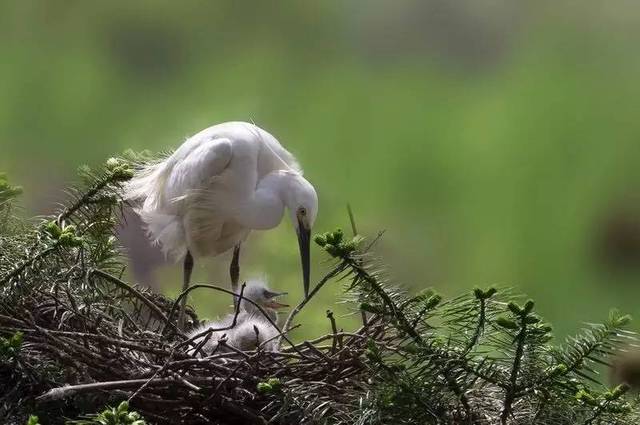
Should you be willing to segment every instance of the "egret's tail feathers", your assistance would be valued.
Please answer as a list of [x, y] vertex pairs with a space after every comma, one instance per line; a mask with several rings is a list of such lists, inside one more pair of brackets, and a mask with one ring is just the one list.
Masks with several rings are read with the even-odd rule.
[[186, 254], [187, 248], [185, 242], [185, 238], [183, 226], [180, 218], [174, 215], [169, 215], [143, 209], [137, 209], [136, 211], [144, 222], [149, 236], [153, 243], [160, 245], [163, 252], [167, 257], [177, 260], [183, 258]]
[[166, 168], [163, 162], [149, 165], [137, 171], [135, 177], [128, 182], [125, 188], [124, 198], [128, 200], [139, 201], [144, 205], [144, 209], [149, 210], [155, 209], [160, 204], [166, 178], [165, 173]]

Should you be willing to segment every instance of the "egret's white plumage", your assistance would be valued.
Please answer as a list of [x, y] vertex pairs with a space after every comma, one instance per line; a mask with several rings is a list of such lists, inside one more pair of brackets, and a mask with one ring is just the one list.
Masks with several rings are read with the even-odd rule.
[[[137, 210], [148, 227], [151, 237], [162, 246], [164, 252], [177, 259], [182, 258], [188, 248], [194, 256], [216, 255], [226, 251], [245, 238], [251, 229], [268, 229], [276, 226], [281, 219], [284, 202], [291, 201], [294, 208], [305, 207], [309, 214], [308, 221], [312, 226], [317, 210], [317, 199], [314, 188], [302, 177], [302, 171], [297, 161], [271, 134], [252, 124], [243, 122], [230, 122], [210, 127], [189, 138], [169, 157], [140, 171], [127, 187], [127, 198], [141, 200], [141, 207]], [[292, 196], [280, 196], [282, 206], [267, 198], [255, 196], [259, 188], [277, 195], [284, 190], [293, 189], [296, 193]], [[249, 210], [267, 205], [267, 210]]]
[[[184, 290], [188, 287], [193, 261], [193, 257], [214, 256], [235, 247], [231, 268], [232, 287], [235, 291], [239, 272], [238, 259], [240, 245], [252, 230], [264, 230], [276, 227], [282, 219], [285, 208], [289, 210], [298, 238], [302, 265], [305, 296], [308, 292], [310, 263], [309, 256], [310, 232], [317, 215], [317, 196], [314, 188], [304, 177], [297, 161], [271, 134], [252, 124], [244, 122], [229, 122], [210, 127], [189, 138], [170, 156], [139, 171], [126, 187], [126, 198], [139, 201], [141, 206], [136, 210], [146, 225], [151, 238], [162, 246], [165, 253], [177, 259], [185, 258]], [[185, 308], [182, 304], [179, 325]]]
[[[191, 338], [212, 328], [211, 336], [202, 347], [202, 353], [211, 353], [218, 345], [218, 341], [224, 336], [226, 340], [226, 344], [242, 351], [254, 350], [260, 346], [269, 351], [277, 350], [277, 339], [280, 331], [266, 318], [262, 312], [249, 302], [242, 300], [239, 306], [239, 313], [234, 327], [224, 330], [215, 330], [230, 327], [233, 323], [234, 314], [230, 314], [217, 321], [208, 321], [187, 334]], [[286, 307], [286, 305], [276, 302], [274, 298], [284, 294], [271, 292], [264, 281], [258, 280], [248, 281], [242, 297], [251, 300], [262, 307], [272, 321], [277, 323], [277, 308]], [[203, 336], [193, 341], [197, 344], [207, 336]], [[217, 351], [229, 351], [224, 346]]]

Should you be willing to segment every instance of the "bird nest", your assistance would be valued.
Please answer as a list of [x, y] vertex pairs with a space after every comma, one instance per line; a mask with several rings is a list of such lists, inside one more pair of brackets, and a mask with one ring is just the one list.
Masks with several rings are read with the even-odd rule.
[[[68, 417], [97, 410], [115, 400], [128, 399], [134, 408], [153, 423], [217, 424], [262, 423], [268, 418], [276, 423], [310, 422], [325, 416], [339, 406], [356, 402], [349, 394], [361, 392], [367, 366], [361, 361], [369, 337], [382, 338], [379, 325], [370, 323], [353, 333], [338, 332], [332, 315], [328, 312], [328, 324], [332, 325], [333, 332], [310, 341], [294, 344], [283, 331], [278, 334], [282, 341], [280, 350], [242, 352], [221, 341], [217, 350], [204, 356], [197, 352], [199, 344], [176, 328], [176, 303], [164, 297], [127, 284], [109, 273], [94, 270], [86, 274], [79, 270], [76, 275], [72, 270], [66, 281], [49, 288], [20, 296], [19, 302], [11, 306], [3, 304], [0, 319], [0, 331], [4, 336], [20, 332], [24, 338], [18, 364], [23, 376], [33, 377], [31, 382], [20, 381], [14, 388], [16, 398], [25, 401], [27, 410], [40, 411], [40, 418]], [[212, 285], [196, 285], [191, 289], [229, 291]], [[198, 323], [195, 312], [187, 310], [193, 323]], [[76, 406], [90, 407], [85, 412]]]
[[[383, 337], [376, 324], [370, 323], [353, 333], [338, 332], [330, 312], [327, 321], [333, 331], [314, 340], [294, 344], [287, 335], [293, 327], [293, 318], [336, 272], [331, 271], [302, 303], [293, 310], [282, 332], [278, 327], [279, 349], [242, 352], [221, 342], [216, 351], [203, 356], [197, 344], [177, 327], [176, 312], [179, 302], [123, 281], [123, 262], [113, 233], [126, 206], [122, 199], [123, 184], [133, 176], [132, 169], [140, 158], [131, 153], [125, 158], [111, 159], [98, 171], [81, 167], [82, 186], [69, 190], [69, 198], [56, 215], [29, 222], [14, 216], [11, 198], [21, 192], [3, 180], [0, 189], [0, 419], [23, 424], [27, 414], [36, 413], [44, 423], [61, 423], [66, 419], [94, 412], [125, 399], [153, 424], [202, 423], [206, 424], [265, 423], [265, 418], [278, 423], [309, 422], [336, 412], [343, 406], [357, 402], [350, 393], [365, 382], [366, 366], [361, 360], [367, 338]], [[231, 292], [215, 285], [194, 285], [189, 290]], [[193, 327], [199, 324], [196, 313], [188, 307], [187, 312]]]

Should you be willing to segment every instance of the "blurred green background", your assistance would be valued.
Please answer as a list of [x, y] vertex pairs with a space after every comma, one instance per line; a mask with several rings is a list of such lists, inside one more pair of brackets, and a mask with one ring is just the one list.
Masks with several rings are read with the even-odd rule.
[[[389, 265], [389, 274], [413, 291], [432, 285], [446, 295], [455, 295], [475, 285], [513, 285], [537, 300], [540, 311], [553, 322], [560, 336], [575, 330], [582, 322], [604, 319], [610, 306], [638, 315], [640, 288], [640, 5], [634, 1], [453, 1], [448, 0], [275, 2], [217, 1], [13, 1], [0, 1], [0, 168], [25, 187], [25, 212], [32, 215], [50, 212], [81, 163], [96, 164], [128, 148], [157, 151], [175, 148], [188, 136], [213, 124], [229, 120], [252, 120], [272, 133], [299, 158], [321, 198], [317, 231], [348, 227], [345, 203], [352, 203], [361, 232], [370, 235], [387, 229], [378, 251]], [[286, 221], [275, 231], [253, 234], [243, 256], [243, 277], [265, 274], [274, 288], [290, 290], [291, 304], [301, 297], [297, 248], [293, 232]], [[175, 294], [180, 282], [180, 266], [167, 264], [144, 244], [134, 218], [121, 236], [135, 263], [131, 277]], [[323, 314], [328, 307], [347, 314], [346, 308], [335, 305], [340, 289], [337, 284], [327, 288], [301, 318], [304, 335], [316, 335], [330, 328]], [[227, 257], [199, 263], [196, 281], [226, 283]], [[215, 316], [230, 304], [215, 293], [198, 293], [193, 301], [203, 316]], [[319, 278], [327, 266], [319, 249], [314, 250], [314, 277]], [[340, 318], [339, 326], [350, 327], [350, 318]]]

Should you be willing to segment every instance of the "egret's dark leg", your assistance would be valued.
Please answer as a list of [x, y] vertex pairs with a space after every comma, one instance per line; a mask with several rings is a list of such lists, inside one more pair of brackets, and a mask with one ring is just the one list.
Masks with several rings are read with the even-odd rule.
[[[194, 264], [194, 260], [189, 250], [188, 249], [184, 260], [183, 271], [183, 283], [182, 292], [186, 291], [189, 288], [191, 276]], [[184, 330], [184, 317], [187, 297], [185, 296], [181, 300], [177, 326], [179, 330]]]
[[[232, 292], [237, 293], [238, 291], [239, 274], [240, 270], [239, 263], [240, 248], [241, 244], [239, 243], [234, 247], [232, 260], [230, 266], [230, 273]], [[236, 297], [234, 297], [234, 307], [236, 304]]]

